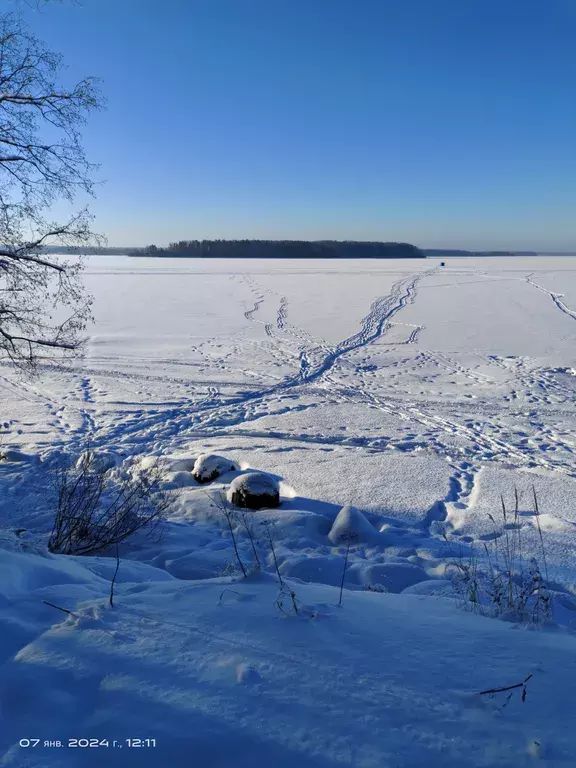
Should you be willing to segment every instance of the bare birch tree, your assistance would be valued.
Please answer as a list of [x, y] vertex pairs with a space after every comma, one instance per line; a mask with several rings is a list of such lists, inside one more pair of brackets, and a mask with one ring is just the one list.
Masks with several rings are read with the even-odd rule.
[[91, 300], [85, 293], [80, 278], [82, 263], [78, 256], [68, 260], [53, 256], [47, 246], [82, 246], [94, 241], [89, 213], [85, 208], [65, 223], [50, 221], [51, 208], [58, 200], [73, 201], [78, 192], [93, 194], [92, 175], [96, 167], [88, 162], [81, 144], [80, 130], [89, 112], [103, 105], [95, 80], [88, 78], [69, 88], [59, 83], [63, 68], [61, 57], [49, 51], [28, 29], [18, 13], [2, 13], [0, 17], [0, 360], [6, 360], [28, 372], [33, 372], [40, 360], [52, 359], [60, 353], [73, 353], [80, 348], [82, 332], [91, 316]]

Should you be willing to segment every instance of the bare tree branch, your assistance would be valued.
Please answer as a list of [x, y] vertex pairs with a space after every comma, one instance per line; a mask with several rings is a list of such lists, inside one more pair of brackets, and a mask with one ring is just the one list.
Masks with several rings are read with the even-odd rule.
[[103, 106], [96, 82], [91, 77], [71, 86], [60, 83], [61, 57], [49, 51], [31, 34], [17, 13], [1, 13], [0, 18], [0, 360], [5, 358], [23, 370], [33, 372], [42, 350], [65, 353], [78, 352], [82, 342], [82, 333], [90, 319], [91, 300], [85, 296], [81, 280], [82, 262], [80, 258], [68, 261], [53, 254], [57, 248], [82, 247], [101, 241], [92, 234], [90, 214], [85, 209], [64, 224], [47, 221], [46, 214], [58, 199], [72, 201], [79, 190], [93, 195], [95, 165], [88, 162], [82, 148], [80, 130], [88, 113]]

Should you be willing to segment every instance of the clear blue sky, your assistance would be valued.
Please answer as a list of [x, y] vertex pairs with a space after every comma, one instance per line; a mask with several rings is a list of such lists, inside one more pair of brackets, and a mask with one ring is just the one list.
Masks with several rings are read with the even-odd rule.
[[66, 58], [69, 77], [100, 76], [108, 110], [93, 117], [83, 135], [90, 158], [101, 164], [100, 178], [106, 181], [91, 207], [111, 245], [165, 244], [171, 239], [233, 237], [403, 240], [430, 247], [576, 249], [576, 0], [83, 0], [81, 5], [67, 1], [24, 12], [35, 33]]

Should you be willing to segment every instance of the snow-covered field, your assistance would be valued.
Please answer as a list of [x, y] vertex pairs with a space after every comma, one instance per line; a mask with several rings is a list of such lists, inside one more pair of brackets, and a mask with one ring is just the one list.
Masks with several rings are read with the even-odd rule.
[[[180, 260], [92, 257], [85, 276], [96, 318], [83, 359], [63, 370], [45, 368], [37, 381], [21, 381], [5, 366], [0, 369], [3, 434], [1, 447], [22, 450], [38, 459], [0, 463], [0, 629], [0, 765], [75, 766], [113, 764], [155, 766], [315, 766], [520, 766], [537, 759], [550, 766], [576, 765], [571, 695], [576, 669], [576, 529], [576, 258], [498, 258], [407, 261], [296, 261]], [[240, 471], [260, 469], [279, 479], [282, 503], [275, 511], [253, 513], [253, 520], [273, 522], [279, 568], [305, 607], [298, 618], [277, 611], [273, 563], [261, 542], [266, 571], [245, 581], [229, 574], [234, 555], [225, 520], [207, 497], [230, 483], [238, 471], [200, 487], [188, 472], [169, 474], [166, 487], [180, 489], [161, 541], [139, 537], [123, 547], [116, 608], [106, 606], [114, 560], [47, 555], [44, 547], [51, 520], [44, 470], [59, 452], [76, 455], [89, 443], [96, 451], [113, 450], [129, 464], [154, 454], [171, 462], [213, 452], [236, 461]], [[516, 487], [520, 502], [518, 512], [526, 557], [540, 552], [539, 522], [546, 542], [546, 563], [556, 602], [556, 625], [536, 632], [464, 611], [443, 572], [454, 551], [482, 553], [493, 537], [502, 494], [512, 507]], [[349, 552], [343, 607], [337, 605], [345, 548], [328, 535], [340, 508], [352, 504], [371, 524]], [[44, 748], [43, 741], [72, 738], [156, 738], [156, 747]], [[526, 702], [477, 696], [480, 690], [519, 682], [530, 673]], [[41, 603], [43, 599], [75, 611], [69, 616]], [[39, 747], [19, 747], [22, 738], [42, 738]], [[538, 495], [541, 516], [534, 515], [533, 487]], [[248, 541], [240, 537], [242, 551], [249, 557]]]

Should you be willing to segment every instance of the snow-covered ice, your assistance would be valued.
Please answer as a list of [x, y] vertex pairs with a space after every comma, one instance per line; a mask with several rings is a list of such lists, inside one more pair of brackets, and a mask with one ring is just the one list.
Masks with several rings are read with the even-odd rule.
[[[21, 380], [6, 365], [0, 368], [3, 425], [0, 438], [0, 765], [50, 767], [95, 765], [255, 766], [273, 761], [281, 766], [504, 766], [576, 764], [571, 693], [574, 674], [576, 611], [576, 259], [567, 257], [459, 259], [411, 261], [351, 261], [181, 260], [92, 257], [86, 274], [96, 318], [83, 359], [62, 369], [46, 366], [37, 380]], [[111, 474], [161, 465], [174, 505], [159, 538], [139, 534], [121, 545], [115, 608], [107, 606], [115, 558], [51, 556], [45, 546], [52, 523], [52, 469], [88, 449]], [[537, 631], [467, 612], [453, 593], [446, 568], [452, 556], [480, 555], [496, 545], [501, 499], [513, 510], [515, 489], [525, 557], [540, 557], [543, 534], [556, 622]], [[250, 576], [242, 580], [222, 505], [227, 493], [252, 471], [264, 472], [281, 492], [279, 508], [244, 511], [254, 541], [240, 524], [236, 530], [238, 553]], [[157, 747], [27, 748], [17, 745], [22, 738], [156, 739]], [[478, 696], [482, 690], [519, 683], [531, 673], [524, 704], [516, 693], [505, 708], [502, 696]], [[302, 610], [286, 616], [274, 606], [279, 585], [277, 570]], [[343, 605], [337, 606], [346, 556]]]

